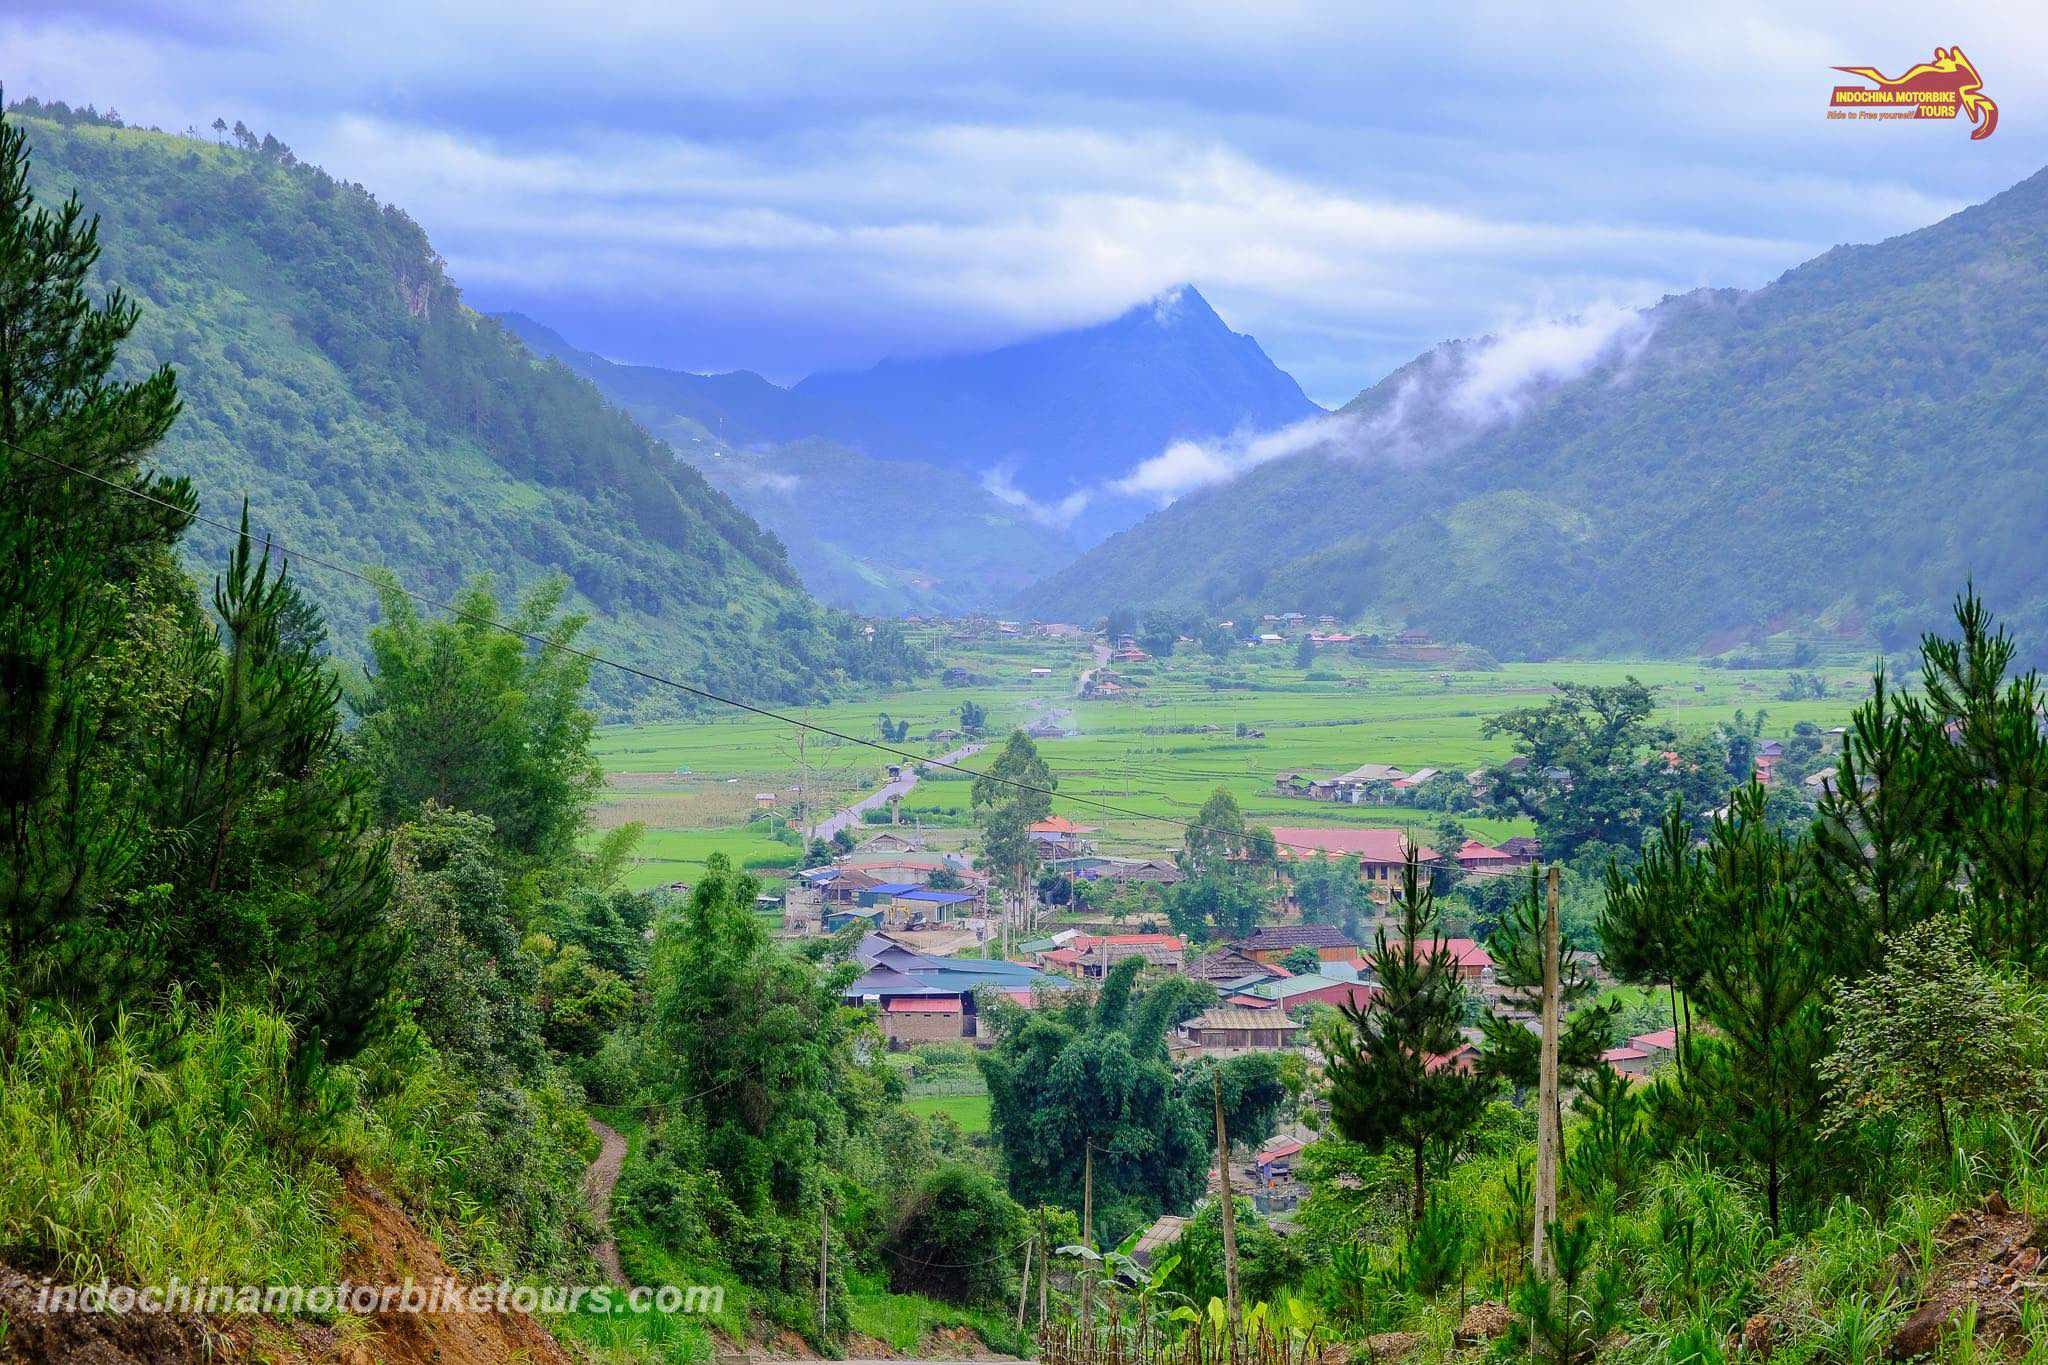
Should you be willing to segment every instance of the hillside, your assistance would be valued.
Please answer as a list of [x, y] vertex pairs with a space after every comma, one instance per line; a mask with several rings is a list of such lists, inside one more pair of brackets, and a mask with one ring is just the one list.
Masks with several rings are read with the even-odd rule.
[[808, 433], [844, 428], [848, 415], [744, 372], [707, 376], [622, 364], [578, 348], [544, 325], [520, 314], [505, 314], [498, 320], [536, 352], [559, 359], [683, 455], [707, 480], [778, 537], [807, 589], [832, 605], [875, 614], [964, 612], [995, 607], [1079, 553], [1069, 537], [994, 497], [970, 474], [920, 460], [875, 456]]
[[[2048, 172], [1940, 223], [1876, 245], [1836, 248], [1755, 292], [1703, 291], [1667, 300], [1617, 330], [1581, 373], [1498, 393], [1490, 339], [1437, 348], [1354, 400], [1331, 423], [1321, 446], [1181, 499], [1023, 596], [1020, 608], [1068, 618], [1147, 603], [1379, 612], [1518, 658], [1607, 649], [1717, 650], [1769, 628], [1818, 625], [1896, 648], [1941, 618], [1955, 585], [1973, 575], [2021, 636], [2038, 640], [2047, 626], [2048, 397], [2039, 362], [2048, 329]], [[1204, 546], [1202, 565], [1191, 572], [1186, 546]]]
[[[386, 566], [410, 586], [441, 596], [482, 572], [518, 588], [560, 571], [571, 579], [576, 605], [594, 614], [590, 642], [699, 684], [777, 700], [818, 694], [847, 677], [901, 677], [911, 659], [891, 634], [867, 638], [856, 621], [824, 612], [806, 596], [780, 542], [565, 368], [537, 360], [498, 324], [468, 310], [421, 229], [400, 210], [297, 160], [276, 141], [231, 146], [37, 112], [25, 104], [9, 115], [30, 134], [37, 194], [52, 202], [73, 191], [104, 223], [101, 277], [138, 301], [142, 319], [123, 361], [134, 372], [170, 362], [184, 377], [185, 412], [157, 454], [161, 467], [194, 477], [206, 512], [231, 520], [246, 494], [255, 524], [282, 540], [346, 562]], [[342, 649], [356, 648], [373, 608], [369, 588], [307, 565], [301, 568]], [[224, 537], [198, 525], [184, 550], [209, 575], [222, 558]]]

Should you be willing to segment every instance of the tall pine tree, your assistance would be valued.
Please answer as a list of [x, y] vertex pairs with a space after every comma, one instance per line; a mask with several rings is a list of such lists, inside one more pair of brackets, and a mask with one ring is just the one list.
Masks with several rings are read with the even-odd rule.
[[1333, 1122], [1343, 1137], [1373, 1149], [1404, 1148], [1410, 1155], [1412, 1174], [1411, 1215], [1419, 1223], [1427, 1204], [1427, 1161], [1430, 1147], [1454, 1148], [1480, 1116], [1491, 1082], [1474, 1071], [1460, 1068], [1453, 1059], [1463, 1045], [1464, 990], [1453, 955], [1437, 932], [1433, 898], [1414, 849], [1410, 849], [1402, 871], [1401, 938], [1391, 943], [1381, 927], [1369, 962], [1378, 982], [1374, 995], [1364, 1007], [1343, 1006], [1346, 1028], [1336, 1031], [1328, 1079]]

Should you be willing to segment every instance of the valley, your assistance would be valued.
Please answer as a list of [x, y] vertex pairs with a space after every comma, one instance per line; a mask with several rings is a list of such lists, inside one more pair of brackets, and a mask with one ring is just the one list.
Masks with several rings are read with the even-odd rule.
[[[1118, 700], [1078, 698], [1077, 683], [1095, 662], [1088, 639], [1001, 634], [993, 621], [924, 626], [912, 637], [947, 669], [974, 678], [948, 686], [938, 678], [787, 714], [844, 735], [878, 742], [881, 716], [910, 723], [903, 749], [932, 758], [956, 745], [963, 703], [985, 708], [991, 735], [1038, 725], [1035, 743], [1059, 781], [1055, 812], [1098, 829], [1103, 851], [1134, 857], [1170, 853], [1212, 792], [1221, 787], [1259, 824], [1432, 827], [1442, 813], [1397, 806], [1347, 806], [1275, 795], [1274, 775], [1294, 769], [1337, 774], [1367, 762], [1464, 772], [1509, 756], [1508, 740], [1480, 735], [1487, 717], [1544, 700], [1558, 682], [1611, 685], [1633, 675], [1654, 689], [1658, 721], [1692, 734], [1767, 712], [1766, 735], [1789, 735], [1794, 724], [1841, 725], [1862, 697], [1868, 674], [1853, 648], [1835, 647], [1832, 663], [1799, 669], [1728, 669], [1656, 659], [1511, 663], [1484, 671], [1367, 663], [1338, 651], [1300, 669], [1291, 644], [1238, 650], [1221, 662], [1187, 647], [1170, 657], [1118, 669], [1138, 686]], [[791, 815], [804, 774], [788, 728], [765, 718], [733, 714], [699, 721], [603, 727], [593, 745], [608, 778], [595, 818], [600, 829], [639, 819], [649, 829], [630, 884], [648, 887], [689, 880], [713, 851], [773, 879], [802, 863], [802, 843], [771, 828]], [[896, 757], [850, 741], [815, 735], [805, 744], [812, 804], [822, 813], [881, 785]], [[964, 778], [933, 770], [899, 809], [903, 823], [924, 828], [936, 846], [966, 847], [973, 835]], [[1834, 695], [1789, 701], [1778, 698], [1791, 671], [1823, 678]], [[1531, 833], [1529, 823], [1481, 817], [1465, 821], [1485, 841]], [[986, 751], [961, 766], [982, 769], [993, 755]]]

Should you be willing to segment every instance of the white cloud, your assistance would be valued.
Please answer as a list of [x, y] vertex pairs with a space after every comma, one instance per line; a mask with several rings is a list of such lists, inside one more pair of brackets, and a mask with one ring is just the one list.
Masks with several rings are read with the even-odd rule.
[[1079, 490], [1051, 503], [1030, 496], [1015, 484], [1013, 468], [1005, 466], [987, 471], [982, 476], [982, 487], [999, 501], [1021, 511], [1042, 525], [1057, 529], [1067, 529], [1095, 498], [1091, 490]]
[[1262, 463], [1320, 447], [1337, 448], [1347, 444], [1356, 423], [1349, 415], [1331, 414], [1307, 419], [1276, 431], [1258, 434], [1240, 433], [1218, 442], [1177, 441], [1108, 485], [1112, 491], [1129, 496], [1148, 498], [1163, 505], [1197, 488], [1226, 481]]
[[1651, 324], [1646, 312], [1605, 303], [1572, 318], [1537, 322], [1507, 330], [1479, 342], [1468, 351], [1447, 405], [1473, 424], [1486, 425], [1517, 418], [1543, 389], [1577, 378], [1609, 353], [1639, 344], [1649, 333]]

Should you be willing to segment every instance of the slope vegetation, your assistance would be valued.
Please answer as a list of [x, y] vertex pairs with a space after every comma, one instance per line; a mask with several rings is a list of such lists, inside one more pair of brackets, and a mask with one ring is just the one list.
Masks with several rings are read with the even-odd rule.
[[[297, 160], [274, 141], [232, 146], [109, 125], [25, 104], [15, 107], [36, 151], [36, 191], [50, 201], [74, 192], [105, 222], [102, 277], [135, 297], [143, 312], [126, 363], [139, 370], [170, 362], [185, 376], [185, 413], [159, 451], [161, 466], [196, 479], [206, 513], [232, 520], [246, 494], [254, 524], [279, 539], [351, 563], [387, 566], [408, 585], [441, 596], [483, 572], [520, 587], [553, 573], [567, 574], [578, 605], [597, 617], [589, 638], [646, 666], [759, 698], [813, 696], [846, 677], [900, 677], [912, 661], [891, 635], [865, 636], [856, 622], [820, 610], [805, 594], [780, 542], [574, 375], [532, 355], [497, 324], [467, 309], [420, 228], [400, 210]], [[373, 609], [369, 588], [302, 563], [336, 640], [359, 641]], [[226, 537], [199, 525], [185, 545], [193, 563], [218, 564]]]

